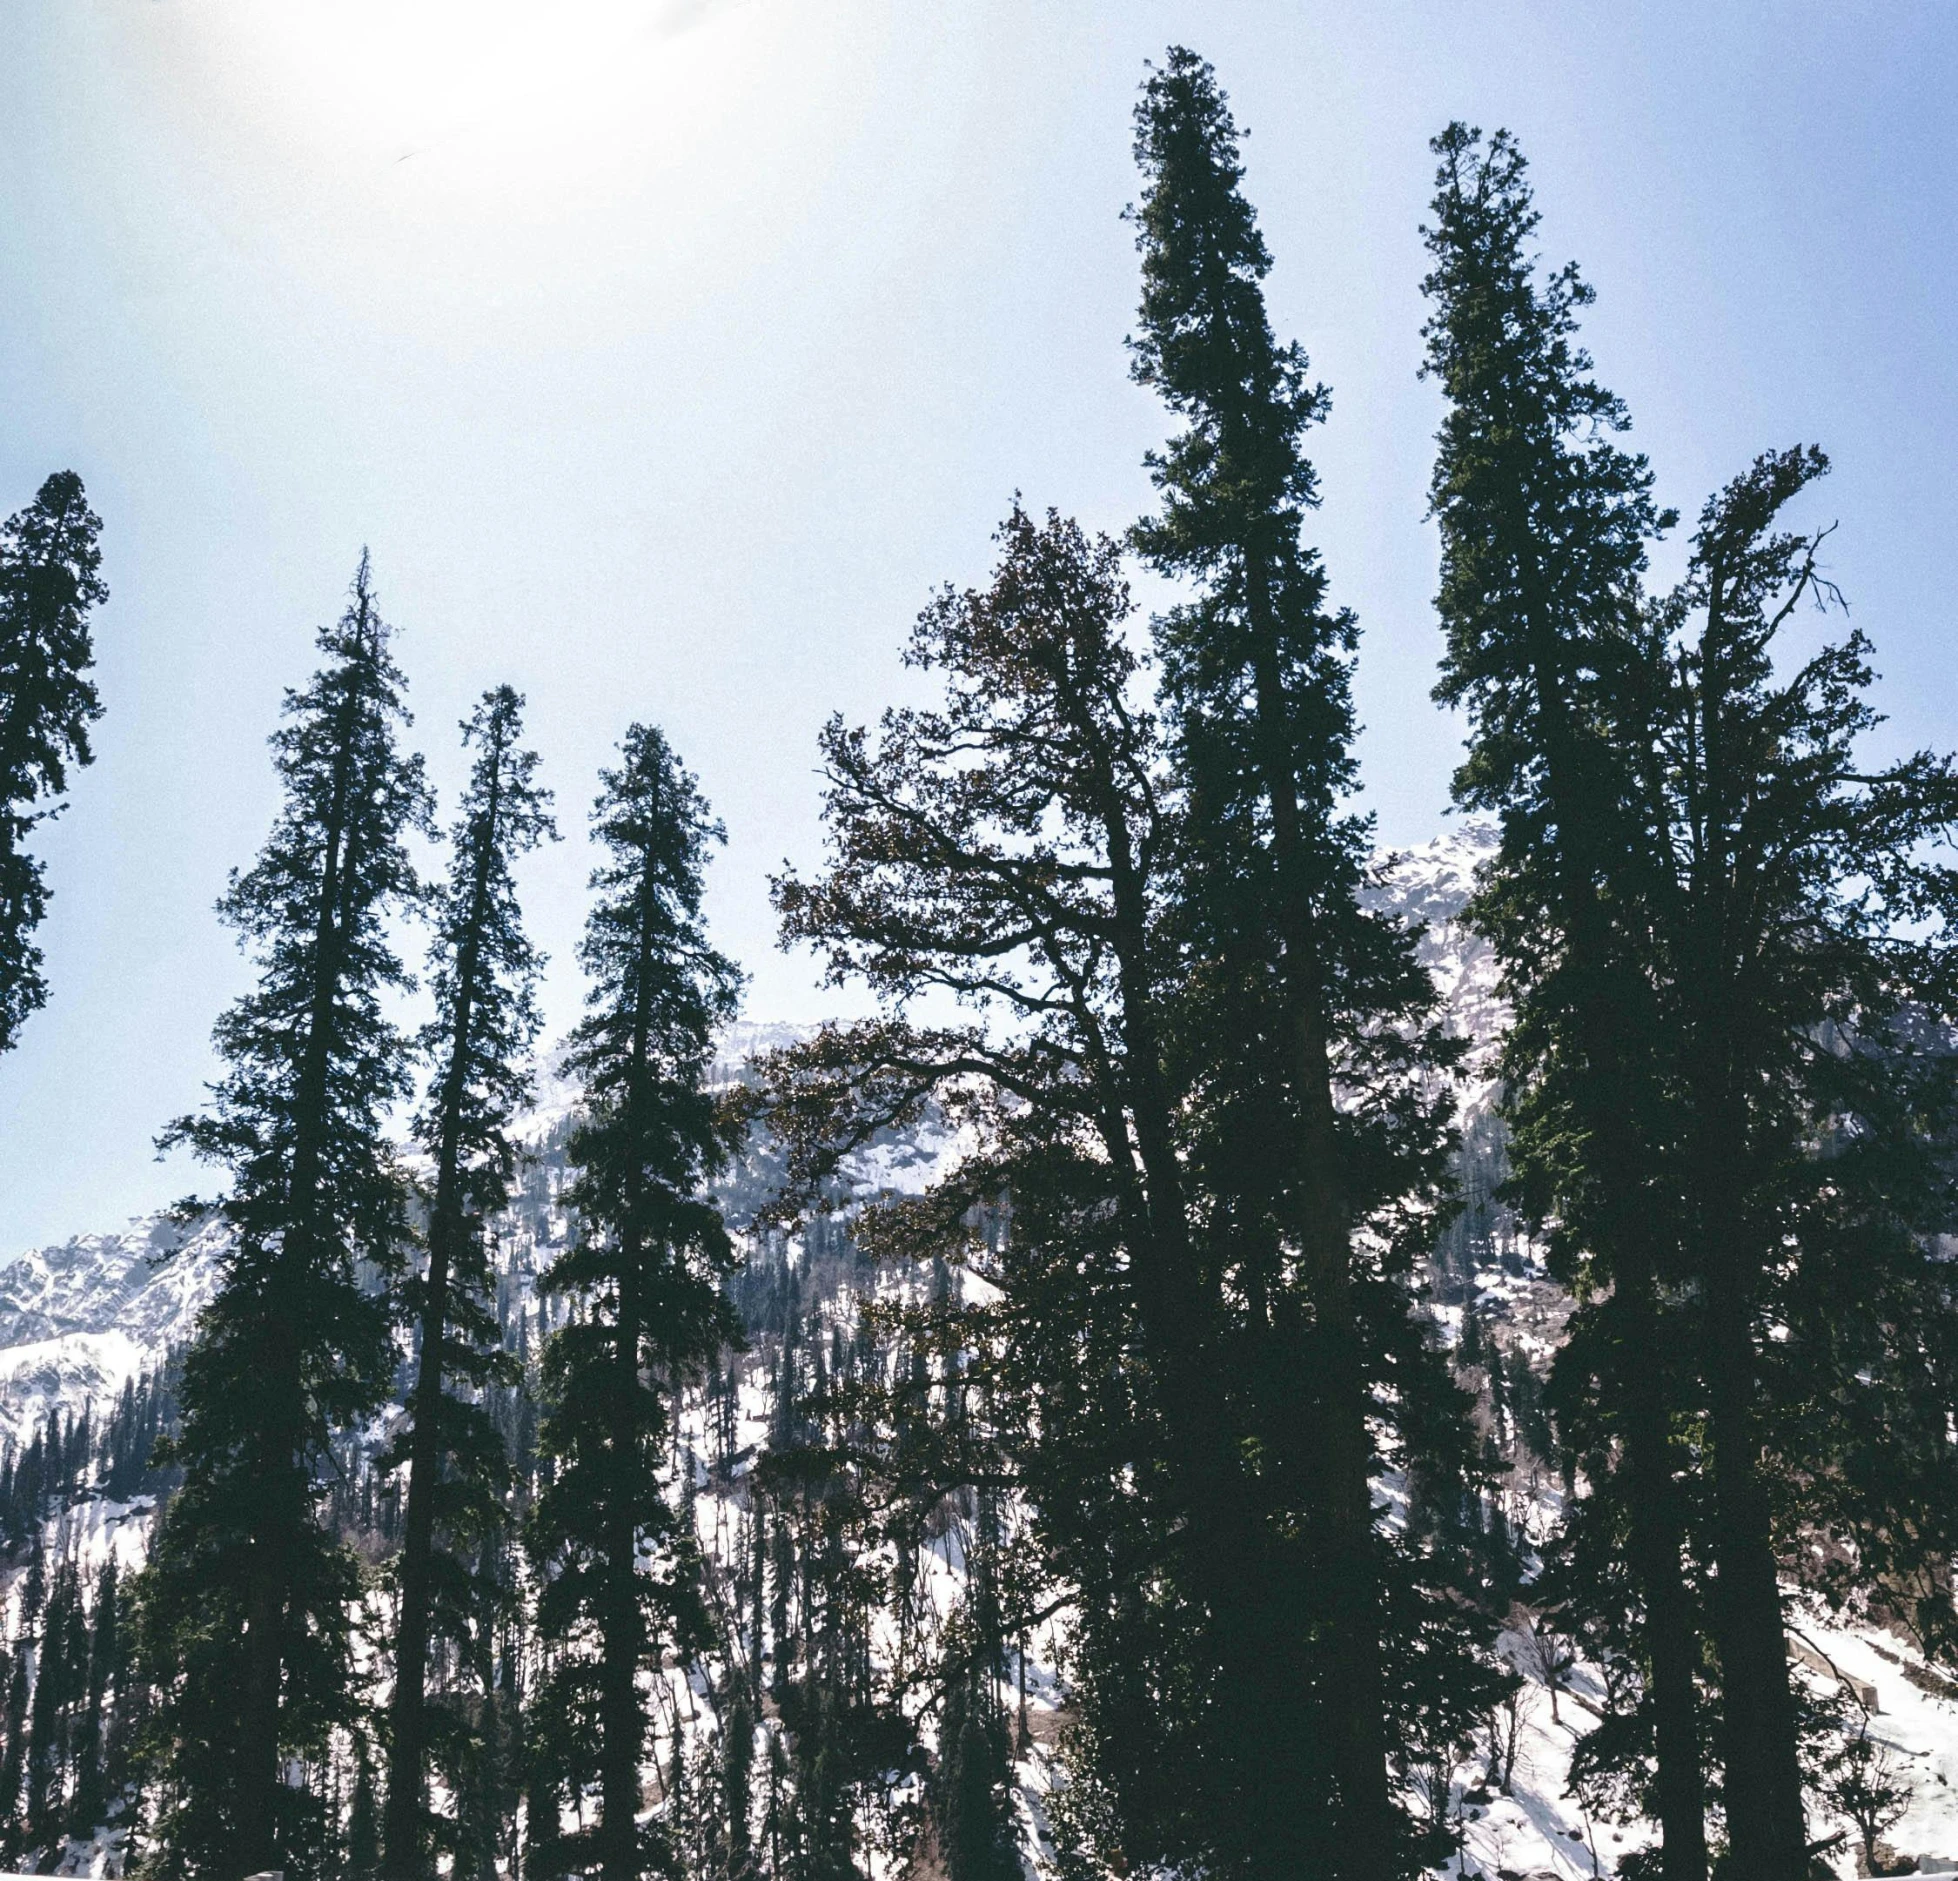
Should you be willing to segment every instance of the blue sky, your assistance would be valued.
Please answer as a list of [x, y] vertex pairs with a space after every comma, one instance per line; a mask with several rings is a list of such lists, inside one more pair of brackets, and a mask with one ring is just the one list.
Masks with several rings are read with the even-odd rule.
[[0, 87], [0, 506], [16, 508], [54, 467], [80, 470], [103, 517], [111, 603], [100, 616], [101, 755], [44, 841], [55, 901], [45, 935], [54, 997], [0, 1067], [0, 1252], [121, 1221], [213, 1178], [152, 1158], [154, 1131], [201, 1095], [211, 1021], [247, 972], [210, 905], [263, 837], [274, 805], [264, 739], [367, 543], [411, 680], [419, 740], [449, 798], [461, 771], [453, 725], [485, 685], [517, 683], [572, 837], [528, 872], [533, 925], [555, 958], [546, 999], [553, 1031], [575, 1016], [586, 810], [598, 767], [630, 718], [663, 724], [730, 827], [711, 899], [718, 938], [750, 968], [757, 1017], [818, 1017], [835, 1001], [773, 943], [766, 874], [818, 854], [813, 734], [831, 709], [863, 718], [904, 690], [895, 650], [932, 585], [978, 578], [1012, 492], [1118, 530], [1148, 501], [1140, 456], [1163, 428], [1122, 351], [1135, 295], [1128, 114], [1145, 59], [1180, 40], [1213, 59], [1249, 132], [1249, 187], [1276, 255], [1272, 308], [1336, 395], [1316, 448], [1327, 500], [1316, 524], [1339, 598], [1359, 610], [1366, 791], [1388, 841], [1418, 842], [1442, 828], [1457, 728], [1432, 706], [1434, 539], [1422, 516], [1436, 397], [1417, 377], [1429, 136], [1452, 116], [1516, 131], [1533, 161], [1549, 258], [1579, 257], [1601, 297], [1587, 330], [1603, 376], [1627, 398], [1668, 500], [1687, 511], [1764, 446], [1818, 440], [1837, 462], [1811, 519], [1840, 519], [1831, 568], [1877, 643], [1895, 744], [1958, 739], [1946, 561], [1957, 532], [1958, 376], [1950, 336], [1958, 175], [1950, 129], [1958, 24], [1949, 6], [1654, 4], [855, 4], [848, 0], [6, 0]]

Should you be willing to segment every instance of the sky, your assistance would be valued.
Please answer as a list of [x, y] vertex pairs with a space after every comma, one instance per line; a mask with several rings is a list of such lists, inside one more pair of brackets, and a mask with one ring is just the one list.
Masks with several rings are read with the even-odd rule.
[[1838, 522], [1829, 567], [1877, 645], [1893, 746], [1958, 743], [1947, 558], [1958, 535], [1954, 96], [1958, 26], [1948, 2], [1841, 5], [1075, 0], [0, 0], [0, 511], [72, 466], [105, 521], [98, 758], [40, 840], [54, 900], [43, 937], [53, 995], [0, 1065], [0, 1255], [123, 1222], [217, 1179], [151, 1147], [211, 1078], [210, 1024], [250, 974], [212, 904], [266, 835], [276, 802], [265, 739], [368, 545], [432, 774], [451, 806], [464, 768], [454, 727], [488, 685], [519, 686], [568, 837], [524, 872], [553, 1035], [577, 1016], [588, 809], [599, 769], [632, 719], [663, 725], [729, 828], [709, 891], [715, 937], [749, 969], [751, 1016], [810, 1020], [850, 1003], [775, 944], [768, 875], [821, 859], [815, 733], [831, 711], [861, 722], [918, 685], [896, 662], [909, 623], [936, 585], [980, 581], [1013, 493], [1117, 533], [1150, 503], [1143, 457], [1165, 420], [1126, 372], [1136, 286], [1129, 117], [1146, 61], [1183, 42], [1214, 61], [1247, 137], [1248, 188], [1273, 251], [1272, 316], [1333, 389], [1314, 528], [1339, 600], [1358, 610], [1364, 789], [1385, 843], [1417, 844], [1444, 829], [1460, 727], [1433, 705], [1435, 539], [1424, 513], [1438, 395], [1418, 377], [1428, 139], [1452, 117], [1516, 132], [1533, 164], [1547, 259], [1578, 258], [1600, 295], [1585, 329], [1602, 377], [1626, 398], [1666, 499], [1687, 513], [1764, 447], [1819, 441], [1837, 465], [1803, 519]]

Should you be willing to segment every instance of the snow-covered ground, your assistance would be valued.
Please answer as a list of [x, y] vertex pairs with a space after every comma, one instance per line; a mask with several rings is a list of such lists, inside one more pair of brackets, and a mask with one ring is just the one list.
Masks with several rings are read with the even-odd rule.
[[[1497, 1752], [1486, 1746], [1452, 1784], [1453, 1807], [1464, 1825], [1463, 1854], [1437, 1873], [1450, 1877], [1521, 1877], [1526, 1881], [1614, 1875], [1624, 1857], [1652, 1843], [1650, 1826], [1617, 1824], [1588, 1815], [1568, 1792], [1571, 1757], [1577, 1742], [1595, 1723], [1601, 1690], [1582, 1665], [1559, 1677], [1555, 1701], [1525, 1634], [1512, 1630], [1500, 1642], [1504, 1656], [1525, 1681], [1518, 1707], [1518, 1746], [1507, 1794], [1490, 1768]], [[1882, 1836], [1900, 1872], [1958, 1873], [1958, 1684], [1925, 1665], [1922, 1656], [1882, 1630], [1854, 1630], [1800, 1609], [1794, 1616], [1798, 1645], [1806, 1647], [1796, 1675], [1837, 1691], [1854, 1718], [1867, 1705], [1870, 1737], [1893, 1754], [1912, 1798], [1904, 1816]], [[1858, 1839], [1851, 1830], [1824, 1857], [1844, 1878], [1861, 1872]], [[1848, 1825], [1818, 1815], [1811, 1817], [1811, 1835], [1819, 1841]]]

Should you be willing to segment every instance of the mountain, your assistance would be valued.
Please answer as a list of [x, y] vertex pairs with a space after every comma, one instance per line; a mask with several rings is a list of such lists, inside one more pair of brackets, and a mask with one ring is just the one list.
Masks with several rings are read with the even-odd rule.
[[226, 1243], [225, 1231], [211, 1223], [188, 1232], [163, 1215], [138, 1220], [120, 1233], [81, 1236], [24, 1254], [0, 1269], [0, 1437], [23, 1443], [56, 1407], [73, 1416], [89, 1401], [106, 1405], [128, 1379], [159, 1365], [170, 1347], [187, 1339], [200, 1311], [215, 1291], [218, 1259]]

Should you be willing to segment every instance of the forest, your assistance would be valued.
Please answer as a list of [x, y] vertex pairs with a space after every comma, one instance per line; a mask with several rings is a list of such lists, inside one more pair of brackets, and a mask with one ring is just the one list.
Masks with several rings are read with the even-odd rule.
[[[1134, 107], [1135, 382], [1161, 406], [1152, 509], [1115, 537], [1010, 499], [981, 586], [937, 588], [891, 641], [893, 706], [821, 733], [822, 858], [771, 882], [783, 946], [813, 950], [850, 1019], [727, 1051], [745, 983], [703, 913], [720, 823], [649, 699], [592, 788], [582, 1023], [545, 1042], [521, 883], [563, 814], [514, 687], [490, 681], [462, 727], [468, 788], [438, 814], [369, 557], [269, 736], [280, 809], [219, 904], [252, 983], [214, 1022], [221, 1077], [159, 1136], [211, 1171], [177, 1219], [224, 1231], [217, 1290], [165, 1364], [0, 1452], [0, 1867], [192, 1881], [639, 1881], [1480, 1876], [1468, 1829], [1512, 1784], [1525, 1699], [1555, 1715], [1592, 1840], [1563, 1872], [1731, 1881], [1885, 1872], [1909, 1785], [1858, 1687], [1804, 1641], [1808, 1615], [1865, 1627], [1929, 1693], [1958, 1694], [1958, 868], [1958, 763], [1933, 751], [1883, 759], [1873, 648], [1829, 575], [1820, 445], [1771, 440], [1683, 520], [1584, 344], [1585, 276], [1541, 257], [1532, 177], [1516, 139], [1453, 122], [1433, 138], [1422, 368], [1442, 401], [1432, 461], [1435, 689], [1465, 735], [1454, 802], [1482, 835], [1463, 925], [1495, 963], [1490, 1111], [1465, 1107], [1472, 1057], [1360, 801], [1353, 677], [1365, 641], [1314, 544], [1314, 436], [1332, 396], [1272, 318], [1246, 151], [1218, 74], [1180, 46], [1147, 71]], [[54, 473], [0, 533], [0, 1051], [46, 1004], [48, 878], [34, 840], [90, 763], [105, 531], [77, 475]], [[1483, 1269], [1554, 1302], [1539, 1340], [1499, 1323]], [[545, 1073], [577, 1098], [539, 1111]]]

